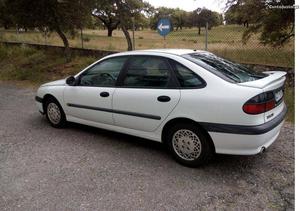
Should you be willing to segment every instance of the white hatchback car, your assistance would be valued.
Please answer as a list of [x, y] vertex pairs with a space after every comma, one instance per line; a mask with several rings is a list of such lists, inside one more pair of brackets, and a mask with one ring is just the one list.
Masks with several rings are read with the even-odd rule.
[[39, 111], [46, 116], [51, 125], [55, 127], [62, 127], [68, 121], [133, 135], [160, 142], [166, 143], [177, 161], [188, 166], [197, 166], [205, 162], [215, 153], [245, 155], [252, 155], [263, 151], [275, 141], [279, 134], [287, 109], [283, 100], [284, 86], [286, 78], [286, 72], [271, 72], [258, 73], [204, 51], [176, 49], [166, 49], [162, 50], [149, 50], [126, 52], [109, 55], [86, 68], [76, 75], [65, 79], [44, 84], [38, 89], [36, 99]]

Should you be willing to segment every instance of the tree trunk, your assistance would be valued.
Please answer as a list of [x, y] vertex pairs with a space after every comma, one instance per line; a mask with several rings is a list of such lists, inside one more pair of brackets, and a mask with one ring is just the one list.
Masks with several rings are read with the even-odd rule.
[[64, 33], [63, 33], [59, 27], [57, 27], [56, 31], [62, 40], [64, 44], [65, 50], [64, 48], [64, 52], [66, 59], [66, 61], [69, 62], [71, 61], [71, 53], [68, 40]]
[[112, 34], [114, 29], [109, 27], [107, 27], [108, 33], [108, 37], [112, 37]]
[[119, 24], [120, 24], [120, 21], [119, 21], [115, 23], [110, 22], [105, 24], [108, 31], [108, 37], [112, 37], [112, 35], [113, 31], [117, 29]]
[[127, 48], [128, 51], [132, 51], [133, 48], [132, 43], [129, 32], [127, 30], [125, 26], [121, 26], [121, 28], [126, 38], [128, 46], [128, 50]]
[[198, 30], [198, 35], [202, 34], [201, 33], [201, 27], [199, 25]]

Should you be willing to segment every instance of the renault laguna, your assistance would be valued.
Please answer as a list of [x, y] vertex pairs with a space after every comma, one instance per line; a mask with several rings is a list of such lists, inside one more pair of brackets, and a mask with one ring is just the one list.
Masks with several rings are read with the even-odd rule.
[[148, 50], [125, 52], [106, 56], [83, 70], [74, 76], [41, 85], [37, 92], [36, 101], [39, 111], [44, 114], [51, 125], [56, 128], [61, 128], [68, 122], [73, 122], [123, 133], [165, 143], [177, 161], [184, 165], [194, 167], [207, 163], [214, 153], [242, 155], [253, 155], [264, 151], [277, 139], [284, 120], [287, 109], [283, 99], [286, 73], [281, 71], [256, 72], [242, 65], [227, 60], [205, 51], [177, 49], [164, 49], [162, 50]]

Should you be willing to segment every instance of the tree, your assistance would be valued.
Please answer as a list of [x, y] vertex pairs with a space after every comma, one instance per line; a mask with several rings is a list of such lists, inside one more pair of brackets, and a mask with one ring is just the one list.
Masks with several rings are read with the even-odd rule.
[[13, 22], [11, 14], [8, 12], [7, 7], [7, 0], [0, 0], [0, 26], [2, 26], [6, 29], [7, 29], [14, 24], [13, 23]]
[[95, 8], [92, 13], [92, 15], [100, 20], [108, 30], [108, 37], [112, 37], [112, 34], [113, 30], [117, 29], [120, 23], [120, 20], [118, 16], [117, 15], [117, 7], [115, 2], [114, 1], [106, 0], [97, 0], [95, 3]]
[[201, 27], [206, 27], [206, 23], [208, 23], [208, 29], [210, 30], [211, 28], [222, 24], [222, 18], [221, 14], [212, 11], [204, 8], [204, 9], [201, 10], [201, 12], [197, 11], [198, 10], [192, 11], [194, 12], [189, 15], [193, 16], [189, 19], [193, 21], [192, 25], [197, 27], [198, 28], [198, 32], [199, 36], [201, 32]]
[[133, 49], [132, 42], [128, 30], [130, 28], [132, 28], [132, 23], [133, 19], [138, 19], [142, 13], [148, 13], [151, 9], [152, 8], [150, 4], [145, 2], [142, 0], [115, 0], [115, 3], [117, 7], [117, 15], [120, 21], [120, 26], [127, 41], [128, 46], [128, 50], [132, 50]]
[[[230, 23], [244, 23], [246, 26], [250, 24], [243, 34], [243, 41], [246, 42], [254, 34], [260, 34], [260, 39], [259, 37], [261, 43], [271, 45], [275, 47], [277, 46], [281, 46], [289, 42], [295, 35], [294, 29], [295, 21], [295, 15], [294, 8], [288, 8], [294, 5], [294, 0], [269, 1], [253, 0], [227, 0], [228, 13], [225, 17], [227, 23], [228, 19]], [[282, 7], [286, 7], [283, 9], [276, 9], [277, 6]]]
[[[240, 7], [237, 5], [232, 5], [225, 13], [225, 18], [226, 24], [239, 24], [239, 25], [245, 22], [243, 12], [241, 11], [241, 7]], [[247, 18], [249, 17], [247, 16], [246, 16]]]
[[149, 27], [149, 18], [147, 18], [144, 14], [140, 13], [139, 14], [136, 18], [135, 16], [135, 30], [143, 30], [145, 28]]
[[184, 25], [185, 27], [185, 25], [187, 21], [187, 12], [178, 8], [176, 8], [176, 9], [172, 11], [171, 16], [171, 20], [174, 28], [176, 28], [176, 32], [179, 28], [181, 31]]
[[108, 36], [112, 36], [112, 31], [119, 27], [120, 27], [127, 41], [128, 46], [128, 50], [132, 50], [132, 43], [130, 35], [128, 31], [129, 28], [132, 28], [132, 22], [134, 18], [136, 24], [136, 28], [140, 26], [142, 28], [145, 24], [145, 17], [142, 13], [147, 13], [153, 7], [148, 3], [141, 0], [96, 0], [94, 6], [95, 8], [93, 12], [93, 16], [98, 18], [105, 26], [108, 30]]
[[150, 27], [151, 29], [156, 30], [159, 19], [164, 18], [169, 18], [171, 21], [171, 32], [173, 29], [173, 22], [171, 18], [172, 18], [172, 14], [174, 13], [174, 9], [165, 7], [158, 7], [152, 14], [150, 18]]
[[70, 51], [69, 42], [65, 33], [73, 33], [74, 35], [76, 29], [82, 28], [86, 19], [90, 16], [91, 4], [88, 3], [91, 1], [75, 0], [9, 0], [7, 2], [8, 10], [12, 15], [15, 22], [21, 27], [32, 29], [37, 28], [42, 31], [46, 30], [51, 32], [53, 31], [57, 33], [62, 40], [65, 48], [65, 55], [68, 62], [71, 57]]

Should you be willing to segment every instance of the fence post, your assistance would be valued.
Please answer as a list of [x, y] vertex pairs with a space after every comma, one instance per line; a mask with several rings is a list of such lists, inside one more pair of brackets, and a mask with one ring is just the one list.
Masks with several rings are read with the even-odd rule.
[[208, 48], [208, 22], [206, 22], [205, 35], [205, 49], [207, 52]]
[[132, 36], [133, 40], [132, 44], [133, 46], [133, 50], [135, 50], [135, 18], [136, 17], [132, 16]]
[[82, 27], [80, 27], [81, 39], [81, 44], [82, 50], [84, 48], [83, 43], [83, 34]]
[[16, 24], [16, 33], [17, 37], [16, 35], [17, 39], [17, 42], [19, 42], [19, 33], [18, 24]]
[[47, 45], [47, 31], [45, 29], [44, 34], [44, 41], [45, 43], [43, 44]]

